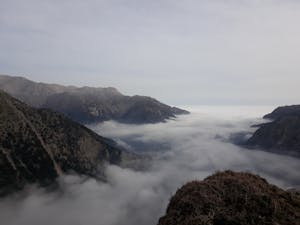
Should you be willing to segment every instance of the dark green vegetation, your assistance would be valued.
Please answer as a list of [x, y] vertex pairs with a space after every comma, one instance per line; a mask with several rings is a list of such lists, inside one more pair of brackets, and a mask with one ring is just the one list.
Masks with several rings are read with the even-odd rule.
[[103, 167], [105, 163], [121, 164], [123, 157], [128, 158], [127, 153], [118, 149], [113, 141], [102, 137], [98, 135], [86, 128], [57, 113], [44, 109], [34, 109], [11, 97], [7, 94], [1, 91], [0, 96], [0, 182], [1, 195], [7, 191], [23, 188], [26, 183], [38, 183], [42, 185], [47, 185], [52, 183], [60, 175], [72, 171], [79, 174], [83, 174], [95, 177], [102, 178], [103, 174]]
[[264, 124], [258, 125], [258, 129], [253, 135], [246, 143], [246, 145], [251, 147], [262, 148], [266, 150], [300, 157], [300, 105], [295, 105], [293, 106], [280, 107], [276, 109], [271, 113], [264, 116], [264, 118], [272, 119], [274, 121]]
[[0, 75], [0, 88], [16, 98], [34, 107], [43, 108], [49, 108], [53, 110], [64, 114], [75, 121], [82, 123], [89, 123], [100, 122], [108, 120], [115, 120], [124, 123], [129, 123], [138, 124], [164, 122], [167, 119], [173, 118], [177, 115], [186, 114], [189, 112], [175, 107], [171, 107], [152, 98], [144, 96], [127, 96], [123, 95], [114, 88], [100, 88], [84, 87], [80, 88], [72, 86], [65, 86], [53, 84], [36, 83], [21, 77], [15, 77]]
[[266, 180], [258, 176], [247, 173], [238, 173], [227, 171], [225, 172], [219, 172], [201, 181], [194, 181], [187, 184], [180, 188], [172, 198], [167, 209], [166, 215], [160, 219], [158, 225], [280, 225], [300, 225], [300, 197], [298, 192], [288, 192], [268, 183]]

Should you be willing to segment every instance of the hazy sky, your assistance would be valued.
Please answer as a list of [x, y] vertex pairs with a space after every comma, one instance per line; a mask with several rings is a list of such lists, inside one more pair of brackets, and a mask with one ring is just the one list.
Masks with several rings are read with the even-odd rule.
[[114, 86], [126, 94], [150, 95], [170, 104], [282, 104], [300, 103], [300, 1], [292, 0], [122, 0], [0, 0], [0, 74], [22, 75], [37, 81], [67, 84], [98, 86]]

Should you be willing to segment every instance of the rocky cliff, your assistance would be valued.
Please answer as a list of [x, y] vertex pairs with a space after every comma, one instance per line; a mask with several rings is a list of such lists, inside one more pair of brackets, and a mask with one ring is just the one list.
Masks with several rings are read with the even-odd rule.
[[227, 171], [217, 173], [209, 177], [202, 181], [193, 181], [181, 187], [171, 199], [165, 216], [160, 219], [158, 225], [280, 225], [300, 225], [300, 197], [298, 192], [288, 192], [268, 183], [266, 180], [258, 176], [247, 173], [238, 173]]

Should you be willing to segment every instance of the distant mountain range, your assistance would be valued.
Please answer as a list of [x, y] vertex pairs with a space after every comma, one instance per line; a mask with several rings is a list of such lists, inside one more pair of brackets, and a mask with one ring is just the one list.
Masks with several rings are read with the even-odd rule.
[[287, 154], [300, 157], [300, 105], [293, 105], [291, 106], [287, 106], [279, 107], [269, 114], [265, 115], [264, 118], [273, 120], [273, 121], [266, 123], [258, 125], [258, 129], [249, 140], [246, 141], [245, 145], [255, 148], [261, 148], [265, 150], [285, 154]]
[[114, 141], [100, 136], [83, 126], [73, 121], [58, 113], [45, 109], [35, 109], [26, 105], [5, 93], [0, 90], [0, 186], [0, 195], [4, 194], [10, 191], [22, 188], [28, 183], [38, 183], [42, 185], [47, 185], [53, 183], [57, 177], [65, 173], [73, 172], [95, 177], [100, 179], [104, 179], [103, 169], [105, 164], [110, 163], [119, 165], [136, 156], [117, 147]]
[[285, 191], [275, 186], [270, 184], [264, 179], [258, 176], [247, 173], [240, 173], [229, 171], [219, 172], [209, 177], [202, 181], [193, 181], [181, 187], [171, 199], [165, 215], [159, 221], [158, 225], [280, 225], [300, 225], [300, 198], [299, 193], [295, 190]]
[[122, 95], [117, 89], [110, 87], [104, 88], [65, 86], [54, 84], [37, 83], [22, 77], [15, 77], [4, 75], [0, 75], [0, 88], [14, 97], [26, 103], [31, 106], [39, 108], [48, 108], [64, 114], [75, 121], [79, 122], [83, 124], [99, 122], [110, 120], [115, 120], [124, 123], [141, 124], [163, 122], [168, 119], [170, 119], [182, 114], [188, 114], [188, 111], [166, 105], [150, 97], [142, 96], [128, 96]]

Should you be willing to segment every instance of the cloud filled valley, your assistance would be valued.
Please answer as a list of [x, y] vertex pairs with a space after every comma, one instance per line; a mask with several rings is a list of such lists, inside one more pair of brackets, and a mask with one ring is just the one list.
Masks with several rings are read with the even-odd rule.
[[67, 224], [78, 225], [84, 224], [97, 225], [136, 225], [140, 224], [149, 225], [156, 225], [159, 217], [163, 215], [170, 198], [180, 186], [191, 180], [200, 180], [216, 171], [229, 169], [237, 171], [248, 171], [262, 176], [272, 183], [284, 188], [300, 187], [300, 159], [256, 150], [248, 150], [233, 144], [230, 140], [233, 134], [253, 132], [257, 128], [251, 128], [251, 125], [263, 122], [259, 118], [264, 114], [270, 111], [272, 107], [204, 107], [200, 108], [191, 108], [192, 115], [185, 115], [164, 123], [141, 125], [127, 125], [109, 121], [89, 127], [101, 135], [114, 139], [121, 145], [132, 151], [152, 156], [147, 169], [135, 170], [113, 166], [107, 166], [106, 170], [107, 182], [103, 183], [89, 178], [71, 175], [60, 178], [61, 190], [56, 192], [52, 192], [32, 186], [28, 187], [25, 191], [12, 197], [8, 197], [0, 202], [0, 216], [3, 225], [34, 225], [43, 224], [50, 225], [54, 224], [59, 225]]

